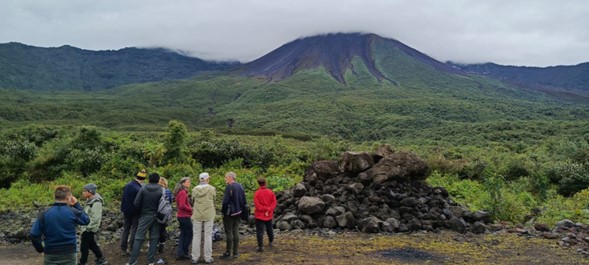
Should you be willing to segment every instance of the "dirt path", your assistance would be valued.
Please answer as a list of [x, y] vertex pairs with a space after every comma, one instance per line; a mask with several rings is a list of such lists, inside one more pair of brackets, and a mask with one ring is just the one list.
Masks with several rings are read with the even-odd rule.
[[[451, 232], [427, 233], [388, 235], [371, 235], [352, 233], [339, 234], [330, 238], [299, 233], [278, 234], [274, 248], [261, 253], [255, 252], [256, 244], [254, 235], [244, 237], [240, 246], [241, 255], [239, 259], [221, 260], [217, 257], [224, 251], [225, 242], [215, 242], [213, 248], [214, 264], [545, 264], [589, 264], [589, 259], [577, 253], [575, 247], [558, 247], [556, 241], [537, 238], [526, 238], [511, 234], [464, 235]], [[42, 255], [36, 253], [30, 245], [0, 245], [0, 265], [42, 264]], [[121, 265], [127, 263], [127, 258], [121, 256], [117, 243], [102, 246], [110, 264]], [[164, 259], [169, 264], [190, 264], [189, 261], [174, 261], [175, 248], [167, 246], [165, 253], [157, 256]], [[146, 264], [145, 254], [143, 252], [138, 264]], [[94, 258], [91, 253], [90, 261]]]

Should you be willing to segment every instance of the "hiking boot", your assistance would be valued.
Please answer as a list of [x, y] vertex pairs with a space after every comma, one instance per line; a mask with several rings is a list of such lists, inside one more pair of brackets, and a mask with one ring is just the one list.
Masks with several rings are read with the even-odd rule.
[[268, 248], [272, 248], [273, 246], [273, 242], [270, 241], [268, 244]]
[[233, 255], [233, 258], [237, 259], [238, 257], [239, 259], [240, 254], [237, 252], [236, 251]]
[[227, 259], [231, 256], [229, 252], [225, 252], [221, 257], [220, 255], [220, 259]]
[[259, 252], [263, 252], [264, 250], [262, 246], [259, 246], [256, 251]]
[[180, 256], [176, 257], [176, 260], [191, 260], [191, 257], [189, 256]]
[[95, 260], [95, 265], [107, 265], [108, 263], [104, 257], [102, 257]]
[[212, 257], [210, 260], [205, 260], [206, 265], [207, 264], [211, 264], [213, 261]]
[[120, 250], [122, 251], [121, 256], [129, 256], [130, 254], [131, 253], [127, 250]]

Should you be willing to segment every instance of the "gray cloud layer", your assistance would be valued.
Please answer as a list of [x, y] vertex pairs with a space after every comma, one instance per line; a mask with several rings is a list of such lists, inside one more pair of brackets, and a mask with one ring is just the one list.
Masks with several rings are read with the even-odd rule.
[[125, 47], [165, 47], [186, 52], [197, 57], [208, 59], [249, 61], [257, 58], [285, 43], [300, 37], [331, 32], [369, 32], [396, 39], [441, 61], [451, 60], [465, 63], [492, 62], [503, 64], [536, 66], [569, 65], [589, 61], [589, 2], [582, 0], [555, 1], [551, 0], [420, 0], [303, 0], [291, 1], [269, 0], [175, 0], [171, 1], [151, 0], [2, 0], [0, 12], [0, 43], [13, 41], [43, 47], [54, 47], [66, 44], [92, 50], [119, 49]]

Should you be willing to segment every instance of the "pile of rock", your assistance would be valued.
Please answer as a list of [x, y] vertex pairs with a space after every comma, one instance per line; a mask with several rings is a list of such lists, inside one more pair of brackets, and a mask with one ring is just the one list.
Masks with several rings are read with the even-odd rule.
[[275, 213], [275, 223], [277, 228], [284, 230], [313, 228], [346, 229], [357, 229], [366, 233], [383, 232], [402, 232], [406, 231], [450, 229], [461, 232], [484, 233], [492, 219], [487, 212], [472, 212], [449, 199], [447, 191], [441, 187], [430, 187], [424, 182], [430, 171], [426, 163], [415, 154], [408, 152], [395, 152], [388, 146], [382, 146], [374, 153], [358, 152], [345, 152], [339, 161], [316, 161], [307, 171], [303, 181], [290, 189], [276, 194], [278, 203]]

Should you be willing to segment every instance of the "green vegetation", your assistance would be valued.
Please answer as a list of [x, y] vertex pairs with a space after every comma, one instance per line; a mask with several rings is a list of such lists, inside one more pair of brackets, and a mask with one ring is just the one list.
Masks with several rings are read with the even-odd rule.
[[433, 185], [445, 186], [456, 200], [474, 209], [489, 210], [496, 219], [515, 222], [537, 220], [552, 223], [566, 217], [580, 222], [587, 219], [585, 200], [589, 183], [589, 110], [586, 105], [559, 101], [540, 94], [514, 88], [497, 81], [474, 76], [462, 76], [443, 73], [427, 65], [416, 63], [406, 54], [384, 49], [379, 52], [392, 58], [375, 62], [384, 75], [395, 82], [373, 80], [359, 60], [352, 61], [355, 69], [344, 74], [348, 85], [340, 84], [321, 68], [304, 70], [280, 82], [226, 75], [218, 76], [211, 75], [193, 79], [134, 84], [97, 92], [47, 92], [5, 89], [0, 90], [0, 183], [0, 204], [3, 210], [15, 207], [31, 207], [34, 200], [45, 204], [51, 201], [51, 185], [67, 183], [76, 188], [90, 181], [98, 183], [107, 200], [117, 200], [124, 184], [136, 170], [143, 168], [169, 177], [171, 184], [184, 176], [196, 176], [205, 170], [213, 175], [213, 183], [221, 193], [223, 189], [222, 175], [228, 171], [235, 171], [251, 196], [258, 176], [268, 177], [271, 188], [284, 190], [302, 179], [305, 168], [317, 159], [337, 159], [343, 150], [369, 151], [386, 142], [397, 149], [414, 151], [428, 162], [434, 172], [428, 181]]

